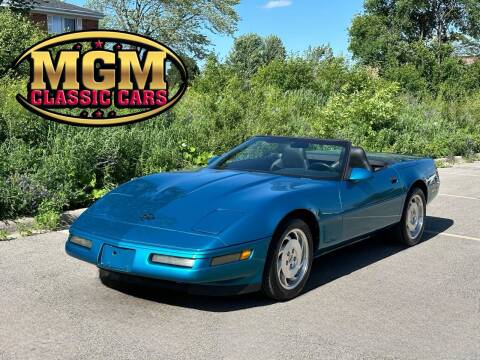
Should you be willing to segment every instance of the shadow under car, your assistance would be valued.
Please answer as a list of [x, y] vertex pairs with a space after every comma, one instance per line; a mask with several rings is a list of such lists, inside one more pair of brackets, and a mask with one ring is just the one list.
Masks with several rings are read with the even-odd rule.
[[[395, 254], [409, 248], [404, 245], [395, 242], [392, 235], [387, 229], [365, 240], [339, 249], [319, 257], [314, 260], [309, 280], [302, 294], [304, 294], [319, 287]], [[252, 293], [243, 295], [225, 296], [221, 297], [197, 295], [186, 295], [183, 291], [168, 289], [160, 285], [155, 287], [155, 281], [149, 281], [148, 285], [129, 283], [121, 281], [109, 281], [106, 285], [125, 294], [147, 300], [172, 305], [186, 307], [211, 312], [226, 312], [267, 305], [275, 302], [259, 293]], [[453, 225], [453, 220], [444, 218], [427, 216], [426, 230], [430, 231], [423, 234], [423, 242], [428, 241], [438, 233], [445, 231]]]

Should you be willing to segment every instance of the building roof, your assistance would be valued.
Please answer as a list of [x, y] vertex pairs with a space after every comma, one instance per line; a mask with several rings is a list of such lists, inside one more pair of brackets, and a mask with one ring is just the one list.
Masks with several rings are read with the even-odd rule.
[[64, 2], [56, 0], [37, 0], [30, 12], [39, 13], [54, 14], [58, 14], [74, 16], [78, 16], [84, 18], [100, 19], [104, 17], [104, 14], [100, 12], [82, 7]]

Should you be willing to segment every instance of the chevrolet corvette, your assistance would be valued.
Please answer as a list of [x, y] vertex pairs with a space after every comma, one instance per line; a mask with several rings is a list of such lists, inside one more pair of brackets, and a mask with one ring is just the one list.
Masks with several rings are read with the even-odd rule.
[[209, 294], [242, 293], [261, 290], [269, 297], [282, 301], [299, 295], [308, 280], [314, 258], [331, 251], [366, 238], [386, 228], [399, 240], [410, 247], [421, 242], [426, 220], [426, 206], [438, 193], [440, 181], [433, 159], [401, 155], [369, 153], [347, 141], [271, 136], [256, 136], [223, 155], [212, 158], [206, 167], [199, 170], [158, 173], [134, 179], [114, 189], [89, 207], [70, 228], [65, 250], [69, 255], [98, 266], [101, 282], [116, 280], [138, 283], [145, 281], [166, 286], [185, 288], [188, 292]]

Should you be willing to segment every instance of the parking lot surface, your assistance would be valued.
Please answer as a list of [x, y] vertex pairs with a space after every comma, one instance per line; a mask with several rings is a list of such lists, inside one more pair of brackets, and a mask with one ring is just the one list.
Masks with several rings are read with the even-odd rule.
[[95, 267], [69, 257], [63, 252], [67, 231], [48, 233], [0, 243], [0, 359], [201, 359], [205, 358], [252, 359], [480, 359], [480, 163], [472, 163], [439, 170], [442, 182], [440, 194], [427, 208], [427, 230], [424, 243], [407, 249], [383, 235], [324, 256], [315, 261], [311, 279], [304, 294], [288, 303], [274, 303], [257, 294], [220, 298], [194, 296], [164, 290], [114, 289], [101, 284]]

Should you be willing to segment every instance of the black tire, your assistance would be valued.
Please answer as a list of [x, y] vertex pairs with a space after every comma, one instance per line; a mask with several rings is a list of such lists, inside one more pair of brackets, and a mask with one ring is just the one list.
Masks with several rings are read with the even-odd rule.
[[103, 284], [110, 287], [116, 282], [111, 278], [111, 272], [108, 271], [103, 269], [99, 268], [99, 278], [102, 284]]
[[107, 270], [99, 268], [99, 278], [103, 285], [111, 288], [118, 289], [128, 287], [135, 286], [135, 282], [133, 281], [131, 276], [117, 272]]
[[[412, 246], [416, 245], [421, 242], [425, 227], [426, 217], [426, 201], [424, 192], [419, 188], [413, 188], [407, 196], [404, 206], [402, 216], [400, 223], [393, 228], [394, 232], [395, 238], [402, 243], [408, 246]], [[414, 199], [421, 201], [422, 206], [421, 213], [422, 219], [423, 217], [422, 223], [419, 227], [415, 236], [409, 231], [409, 227], [407, 223], [409, 218], [408, 213], [409, 209], [409, 205]]]
[[[299, 295], [308, 280], [312, 266], [313, 256], [313, 238], [309, 226], [303, 221], [299, 219], [293, 219], [286, 222], [276, 231], [271, 243], [265, 266], [263, 279], [262, 290], [268, 297], [280, 301], [285, 301], [293, 298]], [[278, 270], [279, 252], [281, 248], [285, 243], [287, 235], [292, 233], [305, 234], [306, 241], [299, 241], [299, 243], [307, 244], [308, 248], [307, 254], [303, 255], [304, 248], [300, 255], [303, 259], [300, 263], [300, 268], [297, 274], [304, 274], [298, 277], [298, 281], [293, 288], [286, 288], [282, 283]], [[295, 266], [298, 260], [294, 255], [299, 253], [295, 251], [295, 246], [289, 259]], [[283, 275], [283, 282], [286, 282], [286, 277]], [[306, 269], [302, 268], [306, 265]], [[282, 253], [282, 260], [284, 255]]]

